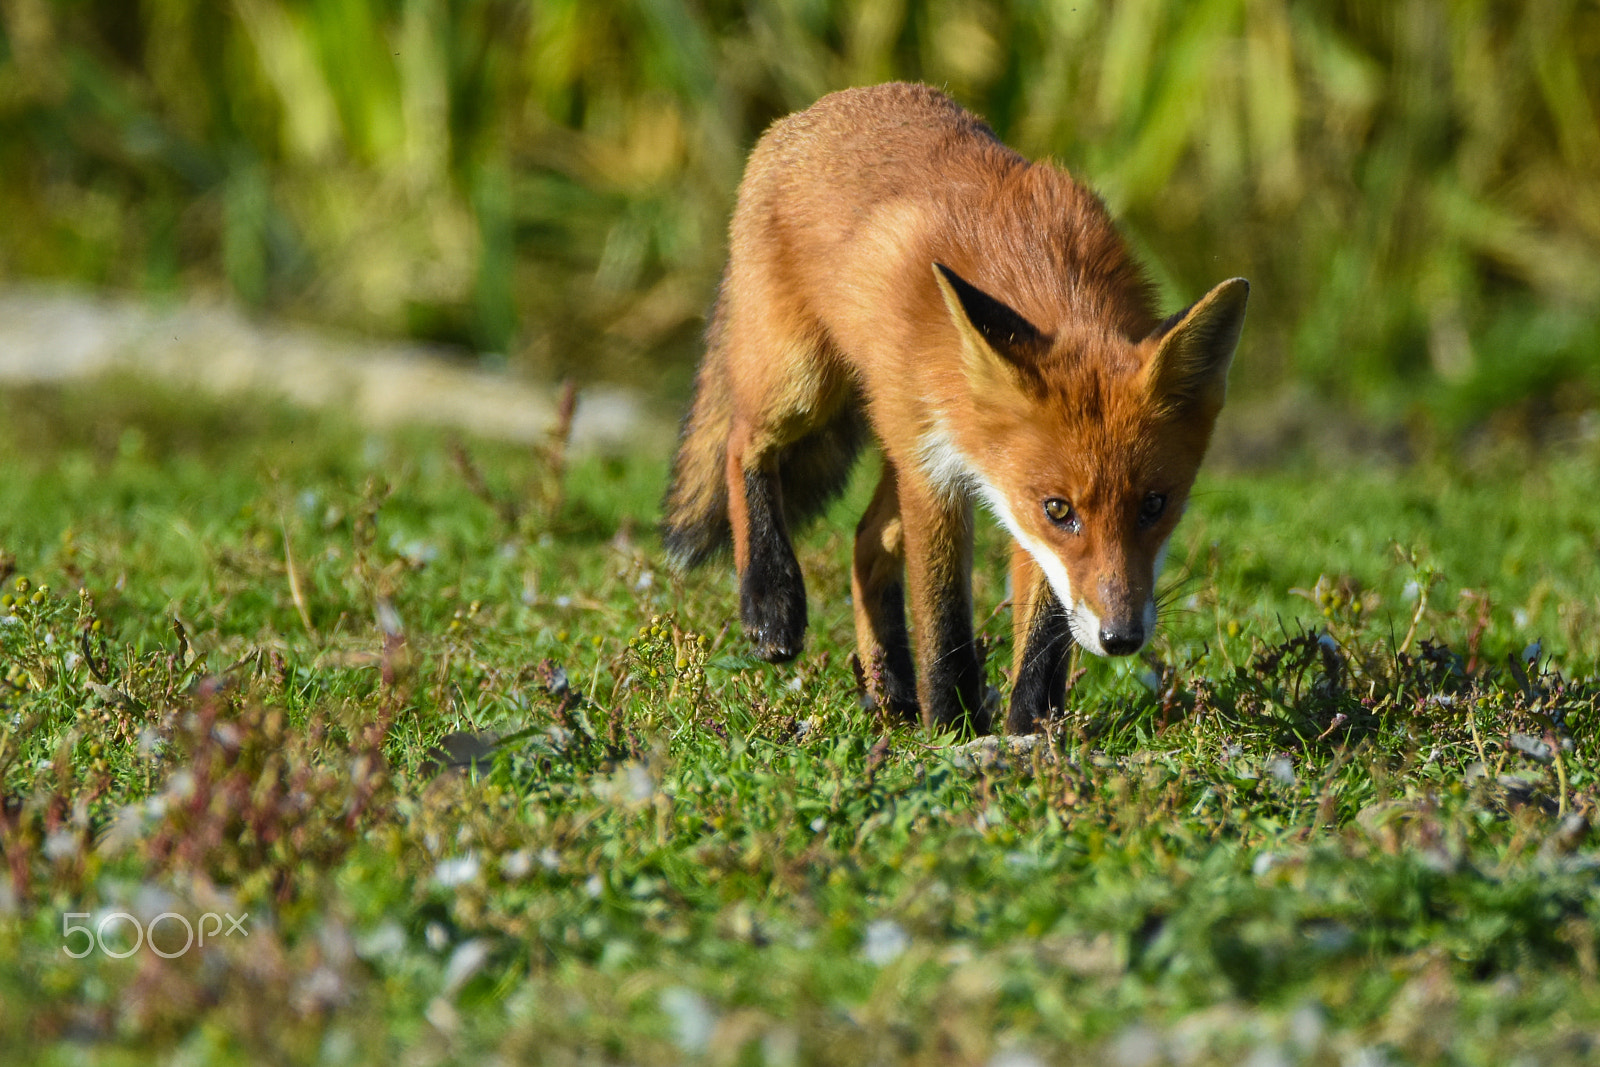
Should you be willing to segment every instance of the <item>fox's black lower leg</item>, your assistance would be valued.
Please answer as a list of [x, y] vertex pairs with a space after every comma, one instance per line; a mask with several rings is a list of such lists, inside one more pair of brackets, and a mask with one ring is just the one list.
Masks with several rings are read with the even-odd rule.
[[905, 525], [905, 562], [916, 648], [917, 689], [924, 725], [931, 729], [985, 735], [992, 729], [986, 700], [987, 686], [973, 636], [971, 598], [972, 516], [970, 506], [955, 506], [928, 495], [908, 499], [903, 493], [900, 512]]
[[1045, 588], [1034, 600], [1032, 615], [1027, 624], [1022, 650], [1016, 658], [1016, 669], [1006, 725], [1007, 733], [1015, 735], [1037, 732], [1044, 722], [1060, 715], [1064, 708], [1072, 640], [1066, 614], [1052, 592]]
[[861, 664], [864, 693], [868, 707], [882, 707], [894, 718], [913, 723], [920, 720], [920, 710], [916, 691], [915, 672], [905, 620], [904, 591], [899, 580], [884, 584], [878, 592], [871, 612], [879, 624], [877, 635], [880, 647], [870, 662]]
[[806, 597], [802, 576], [785, 523], [779, 479], [775, 470], [755, 469], [744, 472], [744, 494], [747, 560], [741, 576], [740, 607], [743, 626], [757, 657], [774, 662], [791, 660], [799, 653], [807, 621]]
[[857, 658], [864, 704], [870, 708], [881, 708], [892, 717], [910, 722], [920, 721], [914, 668], [907, 628], [904, 583], [903, 526], [899, 513], [896, 472], [892, 462], [887, 460], [875, 495], [857, 527], [852, 562], [852, 593], [857, 639]]
[[924, 723], [935, 730], [955, 728], [966, 734], [985, 735], [991, 732], [990, 713], [985, 700], [987, 688], [972, 631], [969, 600], [962, 598], [958, 605], [940, 605], [933, 619], [937, 656], [921, 664], [927, 698], [924, 708]]

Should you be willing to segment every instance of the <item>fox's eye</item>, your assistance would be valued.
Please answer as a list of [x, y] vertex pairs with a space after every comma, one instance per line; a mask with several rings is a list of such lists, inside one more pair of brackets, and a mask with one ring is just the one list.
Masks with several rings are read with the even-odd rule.
[[1072, 505], [1067, 501], [1061, 498], [1048, 498], [1043, 503], [1043, 508], [1048, 518], [1056, 525], [1076, 534], [1080, 529], [1080, 522]]
[[1140, 528], [1147, 528], [1155, 524], [1164, 512], [1167, 501], [1166, 495], [1159, 493], [1148, 493], [1141, 504], [1137, 520]]

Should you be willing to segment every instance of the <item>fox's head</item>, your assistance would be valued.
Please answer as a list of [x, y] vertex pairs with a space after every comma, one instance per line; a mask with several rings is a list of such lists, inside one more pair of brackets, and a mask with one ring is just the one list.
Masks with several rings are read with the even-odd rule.
[[976, 288], [942, 265], [935, 265], [936, 279], [960, 338], [973, 409], [923, 439], [928, 461], [949, 464], [953, 450], [975, 490], [1040, 567], [1065, 610], [1076, 643], [1098, 655], [1128, 655], [1143, 649], [1156, 625], [1155, 584], [1170, 536], [1183, 511], [1225, 396], [1227, 371], [1241, 330], [1249, 287], [1243, 278], [1226, 281], [1142, 339], [1132, 341], [1110, 327], [1071, 327], [1046, 335], [1007, 305]]

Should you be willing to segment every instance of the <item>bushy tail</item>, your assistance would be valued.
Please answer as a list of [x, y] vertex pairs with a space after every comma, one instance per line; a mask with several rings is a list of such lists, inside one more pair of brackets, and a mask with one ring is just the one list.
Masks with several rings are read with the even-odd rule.
[[[663, 509], [662, 537], [672, 565], [681, 571], [699, 566], [731, 545], [726, 476], [727, 440], [732, 419], [731, 402], [723, 379], [702, 366], [691, 410], [684, 422]], [[856, 458], [869, 433], [859, 404], [852, 402], [843, 406], [827, 423], [785, 449], [778, 465], [785, 524], [791, 532], [822, 512], [844, 490]]]
[[[663, 508], [662, 538], [672, 566], [681, 571], [696, 567], [731, 546], [727, 477], [727, 448], [735, 410], [721, 341], [720, 306], [713, 311], [706, 356], [697, 374], [694, 400], [683, 424]], [[783, 450], [778, 469], [785, 523], [790, 531], [821, 512], [845, 487], [857, 454], [869, 434], [859, 396], [851, 396], [828, 421]]]

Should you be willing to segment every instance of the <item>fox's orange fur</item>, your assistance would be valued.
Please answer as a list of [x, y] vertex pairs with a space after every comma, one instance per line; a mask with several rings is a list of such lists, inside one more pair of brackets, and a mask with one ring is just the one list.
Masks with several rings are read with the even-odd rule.
[[984, 501], [1017, 541], [1012, 564], [1016, 641], [1010, 730], [1029, 730], [1060, 706], [1070, 640], [1100, 654], [1136, 652], [1154, 627], [1153, 588], [1164, 546], [1184, 506], [1224, 397], [1226, 371], [1242, 322], [1248, 286], [1241, 278], [1223, 283], [1187, 311], [1161, 323], [1143, 275], [1096, 197], [1050, 163], [1032, 163], [1000, 143], [985, 125], [932, 88], [895, 84], [836, 93], [770, 127], [751, 154], [732, 221], [730, 255], [666, 501], [665, 538], [677, 564], [697, 564], [730, 539], [741, 580], [741, 615], [759, 654], [781, 660], [797, 653], [805, 625], [805, 593], [788, 535], [792, 525], [821, 508], [842, 487], [858, 447], [870, 432], [885, 454], [882, 482], [857, 531], [852, 582], [862, 680], [872, 698], [933, 725], [989, 729], [983, 674], [972, 641], [970, 582], [974, 499]]

